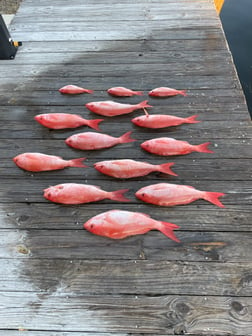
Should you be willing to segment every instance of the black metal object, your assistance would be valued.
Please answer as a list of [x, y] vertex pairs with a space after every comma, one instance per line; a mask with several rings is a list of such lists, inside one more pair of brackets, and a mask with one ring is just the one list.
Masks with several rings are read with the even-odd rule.
[[15, 57], [18, 47], [18, 46], [22, 45], [22, 42], [17, 42], [13, 41], [11, 37], [4, 21], [2, 17], [2, 15], [0, 15], [0, 59], [12, 59]]

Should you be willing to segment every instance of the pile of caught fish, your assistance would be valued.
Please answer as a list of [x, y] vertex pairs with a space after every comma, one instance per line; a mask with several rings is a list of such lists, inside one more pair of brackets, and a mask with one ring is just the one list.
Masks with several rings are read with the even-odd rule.
[[[180, 228], [175, 224], [156, 220], [145, 214], [136, 212], [117, 210], [110, 210], [93, 217], [84, 224], [84, 228], [95, 234], [117, 239], [138, 234], [142, 234], [154, 229], [160, 231], [165, 235], [175, 241], [180, 242], [172, 230]], [[198, 190], [191, 186], [163, 183], [148, 185], [136, 191], [135, 196], [142, 201], [160, 206], [172, 206], [190, 203], [198, 199], [203, 199], [221, 207], [225, 207], [218, 198], [224, 195], [223, 193]], [[110, 117], [127, 114], [140, 109], [144, 109], [144, 115], [131, 119], [132, 123], [140, 127], [157, 129], [189, 123], [198, 123], [197, 114], [186, 118], [181, 118], [173, 115], [149, 114], [145, 108], [153, 107], [146, 100], [134, 105], [115, 102], [109, 101], [90, 102], [85, 105], [87, 109], [99, 115]], [[44, 197], [53, 202], [63, 204], [79, 204], [93, 202], [108, 199], [121, 202], [131, 201], [124, 196], [128, 189], [105, 191], [98, 186], [74, 183], [65, 183], [52, 186], [44, 190]], [[157, 165], [129, 159], [120, 159], [95, 162], [94, 168], [104, 174], [115, 178], [124, 179], [143, 176], [155, 171], [177, 176], [171, 169], [175, 162], [169, 162]], [[12, 158], [16, 165], [25, 170], [36, 172], [55, 170], [70, 167], [86, 167], [83, 162], [85, 158], [66, 160], [60, 157], [33, 152], [31, 153], [23, 153]], [[162, 156], [185, 155], [194, 151], [198, 152], [213, 153], [208, 147], [210, 142], [197, 145], [167, 137], [162, 137], [144, 141], [140, 147], [150, 153]], [[111, 147], [123, 143], [128, 143], [136, 140], [131, 138], [131, 132], [127, 132], [119, 137], [115, 137], [105, 134], [94, 132], [82, 132], [69, 137], [64, 141], [68, 146], [82, 150], [96, 150]], [[60, 129], [75, 128], [85, 125], [100, 132], [99, 125], [104, 119], [87, 120], [79, 115], [64, 113], [49, 113], [36, 115], [35, 120], [42, 125], [51, 129]], [[149, 96], [160, 97], [169, 97], [179, 95], [187, 96], [185, 90], [180, 90], [164, 87], [159, 87], [149, 92]], [[113, 96], [128, 97], [135, 95], [143, 95], [143, 91], [135, 91], [122, 87], [113, 87], [106, 91]], [[75, 94], [88, 93], [92, 95], [93, 91], [73, 85], [67, 85], [58, 90], [63, 94]]]

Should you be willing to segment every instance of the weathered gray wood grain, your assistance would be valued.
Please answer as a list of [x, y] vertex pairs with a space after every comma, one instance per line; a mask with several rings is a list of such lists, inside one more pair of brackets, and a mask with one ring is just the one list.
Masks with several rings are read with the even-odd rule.
[[[47, 230], [77, 230], [86, 221], [97, 214], [108, 210], [108, 205], [103, 203], [95, 204], [90, 204], [75, 206], [64, 206], [51, 203], [3, 203], [0, 209], [0, 225], [1, 229], [26, 230], [42, 229]], [[187, 230], [192, 230], [218, 232], [236, 232], [250, 232], [252, 216], [250, 205], [242, 205], [238, 204], [230, 205], [225, 210], [215, 207], [208, 203], [200, 204], [193, 203], [189, 206], [185, 206], [181, 212], [181, 207], [171, 207], [163, 208], [160, 212], [160, 208], [143, 203], [130, 205], [130, 210], [138, 212], [149, 213], [153, 218], [174, 223], [181, 226], [182, 231]], [[123, 210], [129, 210], [129, 206], [125, 203], [117, 207]]]
[[[150, 164], [158, 165], [167, 162], [175, 162], [171, 169], [178, 175], [178, 179], [186, 179], [224, 181], [234, 180], [241, 181], [245, 180], [249, 181], [252, 180], [252, 174], [251, 159], [224, 159], [218, 162], [210, 158], [208, 159], [203, 158], [191, 160], [189, 157], [185, 158], [179, 157], [167, 159], [155, 157], [149, 160]], [[120, 182], [121, 180], [112, 178], [107, 175], [98, 172], [94, 169], [93, 164], [99, 161], [99, 158], [95, 159], [88, 159], [88, 154], [84, 164], [88, 167], [84, 168], [64, 168], [66, 169], [52, 171], [35, 173], [21, 170], [13, 163], [12, 158], [3, 158], [0, 164], [0, 175], [1, 179], [8, 178], [30, 178], [31, 175], [37, 179], [45, 180], [50, 179], [61, 180], [68, 180], [80, 178], [97, 181], [102, 180], [112, 180]], [[170, 175], [157, 172], [154, 172], [142, 177], [128, 179], [131, 181], [153, 181], [155, 178], [157, 182], [164, 182], [164, 181], [176, 183], [176, 177]], [[74, 158], [68, 154], [63, 158], [68, 159]]]
[[[135, 126], [130, 120], [142, 114], [141, 112], [139, 113], [133, 113], [125, 117], [113, 118], [104, 118], [104, 121], [100, 123], [100, 133], [109, 134], [113, 136], [118, 136], [128, 131], [133, 131], [132, 137], [139, 141], [153, 138], [166, 137], [173, 137], [179, 139], [182, 137], [187, 138], [190, 143], [195, 143], [199, 142], [200, 135], [204, 133], [204, 138], [208, 138], [210, 141], [220, 139], [251, 139], [251, 127], [250, 122], [240, 122], [239, 129], [236, 128], [237, 124], [237, 121], [224, 121], [221, 123], [218, 121], [202, 121], [201, 123], [193, 124], [185, 124], [175, 127], [168, 127], [161, 129], [151, 129]], [[73, 134], [85, 132], [98, 132], [87, 126], [79, 127], [75, 129], [56, 130], [52, 130], [42, 126], [31, 118], [30, 121], [21, 123], [14, 121], [6, 121], [0, 130], [0, 138], [3, 139], [9, 138], [10, 139], [38, 139], [40, 135], [42, 139], [60, 140], [64, 140]], [[82, 108], [82, 114], [84, 118], [91, 120], [99, 118], [99, 116], [90, 113], [84, 108]], [[148, 112], [153, 113], [156, 109], [154, 108]], [[200, 120], [200, 114], [196, 120]], [[116, 130], [116, 135], [114, 135], [114, 130]], [[252, 153], [248, 153], [249, 157]]]
[[[2, 328], [17, 329], [21, 326], [25, 329], [38, 330], [48, 330], [49, 325], [51, 330], [70, 331], [118, 333], [130, 332], [134, 333], [169, 334], [179, 333], [206, 334], [218, 334], [249, 335], [252, 327], [251, 316], [251, 298], [239, 297], [193, 296], [177, 295], [163, 296], [124, 296], [120, 295], [106, 296], [93, 296], [58, 293], [56, 294], [19, 292], [13, 293], [5, 292], [2, 297], [2, 303], [3, 309], [1, 310]], [[18, 308], [22, 300], [23, 309]]]
[[[1, 229], [1, 235], [5, 237], [0, 241], [0, 258], [28, 259], [48, 259], [55, 258], [59, 259], [106, 260], [157, 260], [207, 262], [213, 261], [238, 263], [251, 261], [251, 254], [252, 232], [225, 232], [221, 222], [216, 230], [214, 226], [208, 225], [208, 228], [219, 232], [206, 231], [202, 232], [195, 231], [196, 228], [202, 229], [202, 226], [195, 215], [195, 225], [189, 224], [187, 218], [182, 219], [180, 229], [175, 232], [181, 241], [179, 244], [173, 242], [159, 232], [152, 231], [146, 234], [128, 238], [118, 241], [93, 235], [85, 231], [82, 226], [88, 218], [84, 211], [79, 216], [78, 221], [74, 221], [73, 218], [68, 217], [67, 228], [71, 223], [73, 227], [69, 230], [65, 229], [53, 229], [41, 230], [41, 228], [35, 229], [30, 229], [22, 230], [19, 224], [19, 234], [14, 230]], [[57, 218], [54, 227], [57, 221], [58, 227], [64, 227], [63, 223]], [[1, 269], [5, 270], [2, 275], [6, 276], [6, 267], [4, 263]], [[153, 213], [152, 218], [159, 219]], [[187, 212], [188, 218], [192, 217]], [[24, 214], [19, 217], [24, 219]], [[168, 214], [167, 220], [171, 221]], [[173, 221], [178, 223], [178, 219]], [[192, 232], [188, 232], [191, 228]], [[4, 278], [0, 281], [4, 282]]]
[[[1, 184], [2, 188], [0, 191], [0, 201], [4, 203], [15, 202], [49, 202], [43, 198], [43, 190], [51, 186], [66, 182], [62, 179], [61, 181], [52, 179], [48, 180], [34, 178], [34, 174], [28, 179], [20, 179], [12, 180], [12, 182], [16, 181], [16, 183], [10, 183], [11, 179], [3, 179]], [[178, 178], [170, 183], [191, 185], [197, 189], [201, 190], [217, 192], [222, 192], [226, 194], [222, 200], [226, 206], [235, 204], [246, 205], [252, 203], [251, 185], [248, 184], [247, 181], [215, 181], [185, 180]], [[148, 185], [157, 183], [157, 179], [138, 181], [130, 181], [124, 180], [116, 181], [111, 179], [95, 181], [79, 177], [71, 180], [72, 183], [77, 183], [92, 184], [98, 186], [107, 191], [114, 191], [120, 189], [129, 189], [126, 195], [130, 200], [128, 203], [130, 208], [132, 203], [142, 203], [135, 198], [135, 192], [139, 189]], [[119, 207], [120, 202], [109, 200], [99, 201], [107, 204], [111, 207]], [[207, 201], [197, 199], [196, 204], [203, 204]], [[160, 207], [160, 212], [162, 211], [163, 207]], [[189, 208], [190, 204], [185, 206]], [[82, 207], [86, 207], [84, 203]], [[217, 207], [214, 204], [213, 207]]]
[[[0, 179], [0, 217], [1, 239], [0, 246], [1, 290], [0, 335], [17, 336], [26, 329], [27, 336], [113, 335], [118, 336], [146, 334], [163, 335], [188, 333], [197, 335], [224, 334], [247, 336], [251, 334], [251, 194], [251, 125], [240, 84], [235, 73], [222, 29], [211, 0], [182, 1], [168, 0], [144, 0], [140, 3], [129, 0], [72, 1], [46, 0], [39, 2], [24, 0], [10, 28], [13, 39], [23, 41], [14, 60], [0, 62]], [[101, 125], [103, 132], [118, 136], [130, 129], [138, 141], [102, 151], [88, 152], [70, 149], [64, 142], [65, 137], [89, 128], [65, 131], [50, 131], [35, 123], [33, 116], [40, 113], [57, 112], [79, 113], [89, 119], [100, 118], [84, 109], [84, 105], [87, 101], [110, 99], [105, 90], [118, 84], [145, 91], [145, 96], [154, 106], [153, 113], [167, 113], [184, 116], [199, 114], [200, 124], [187, 125], [158, 132], [140, 129], [132, 125], [130, 119], [143, 112], [104, 121]], [[182, 227], [176, 233], [183, 243], [177, 244], [156, 231], [118, 241], [93, 235], [82, 229], [82, 223], [98, 213], [116, 208], [147, 213], [157, 219], [173, 222]], [[135, 199], [134, 192], [139, 187], [160, 181], [193, 185], [195, 188], [228, 193], [222, 200], [226, 207], [222, 209], [202, 200], [189, 205], [168, 208], [149, 205]], [[74, 181], [100, 185], [110, 190], [130, 187], [131, 202], [122, 204], [108, 201], [76, 206], [62, 206], [46, 201], [43, 197], [43, 188], [65, 181]], [[125, 158], [126, 157], [159, 163], [174, 161], [178, 177], [169, 177], [154, 173], [142, 178], [123, 181], [104, 176], [92, 168], [93, 163], [102, 159]], [[19, 170], [12, 161], [12, 157], [23, 152], [34, 150], [68, 158], [86, 156], [89, 168], [73, 169], [35, 174]], [[141, 141], [162, 134], [197, 143], [212, 141], [213, 154], [195, 153], [182, 157], [157, 157], [139, 149]], [[164, 100], [151, 99], [146, 95], [149, 90], [161, 85], [187, 89], [190, 96]], [[62, 85], [73, 84], [95, 89], [95, 94], [70, 97], [60, 95], [57, 91]], [[135, 103], [139, 101], [138, 97], [118, 101]]]
[[[157, 295], [194, 295], [223, 296], [227, 295], [236, 296], [248, 296], [251, 300], [251, 272], [250, 263], [240, 262], [226, 262], [224, 268], [222, 263], [212, 261], [196, 262], [191, 262], [159, 260], [138, 260], [133, 258], [132, 260], [107, 260], [103, 259], [97, 260], [57, 259], [52, 254], [50, 259], [30, 259], [16, 260], [10, 264], [10, 260], [0, 260], [1, 269], [6, 270], [1, 277], [0, 282], [6, 284], [5, 291], [23, 291], [32, 292], [39, 289], [44, 292], [72, 293], [76, 296], [81, 295], [144, 295], [152, 296]], [[15, 281], [17, 267], [19, 276]], [[6, 283], [6, 276], [10, 280]]]
[[[10, 139], [1, 139], [0, 145], [0, 149], [4, 158], [11, 159], [15, 156], [25, 151], [28, 152], [44, 152], [51, 155], [58, 155], [66, 158], [83, 157], [83, 156], [93, 160], [110, 159], [123, 159], [127, 156], [129, 158], [142, 159], [147, 161], [153, 159], [172, 160], [176, 158], [176, 156], [172, 156], [166, 157], [156, 156], [138, 148], [143, 139], [135, 142], [122, 144], [107, 149], [88, 151], [72, 149], [65, 144], [63, 140], [43, 140], [39, 138], [37, 139]], [[227, 140], [223, 138], [221, 139], [216, 139], [211, 147], [214, 151], [214, 153], [199, 153], [193, 152], [187, 155], [188, 158], [195, 160], [200, 158], [223, 159], [231, 159], [238, 158], [243, 159], [250, 158], [251, 148], [251, 141], [248, 139], [239, 138]], [[178, 138], [178, 140], [184, 140], [192, 142], [193, 139], [194, 144], [199, 144], [213, 140], [213, 139], [201, 137], [188, 138], [185, 133], [185, 135]], [[123, 132], [118, 132], [118, 130], [114, 129], [113, 133], [109, 133], [114, 136], [121, 136]], [[129, 129], [125, 129], [123, 133], [130, 130]]]
[[[77, 43], [74, 41], [62, 41], [57, 44], [57, 48], [55, 48], [55, 42], [45, 41], [26, 41], [22, 48], [19, 48], [17, 56], [13, 62], [18, 62], [18, 58], [27, 53], [31, 60], [31, 58], [33, 53], [47, 54], [56, 53], [64, 53], [65, 57], [69, 57], [72, 53], [95, 52], [129, 52], [161, 52], [168, 53], [171, 51], [175, 51], [179, 52], [183, 50], [192, 51], [198, 51], [198, 55], [200, 56], [199, 51], [210, 50], [213, 52], [218, 50], [221, 53], [227, 51], [224, 41], [224, 37], [218, 30], [210, 35], [206, 32], [202, 31], [198, 32], [200, 34], [192, 38], [178, 39], [175, 31], [169, 31], [169, 34], [162, 41], [157, 35], [152, 39], [129, 40], [119, 41], [109, 40], [111, 41], [102, 40], [84, 41], [82, 40]], [[32, 62], [36, 62], [35, 58]]]

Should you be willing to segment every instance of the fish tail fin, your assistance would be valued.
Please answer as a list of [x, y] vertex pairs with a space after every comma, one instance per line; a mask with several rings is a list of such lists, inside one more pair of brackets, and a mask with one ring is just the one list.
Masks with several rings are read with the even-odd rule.
[[104, 119], [92, 119], [94, 120], [89, 120], [88, 125], [90, 127], [98, 131], [100, 131], [100, 129], [98, 125], [100, 122], [104, 121]]
[[175, 241], [179, 243], [180, 241], [175, 235], [173, 231], [173, 230], [181, 228], [177, 225], [172, 223], [166, 222], [161, 221], [160, 224], [161, 224], [159, 228], [158, 229], [166, 236]]
[[148, 100], [146, 100], [141, 102], [138, 104], [139, 109], [140, 108], [151, 107], [154, 107], [148, 104]]
[[94, 90], [87, 89], [86, 88], [84, 92], [91, 94], [95, 93], [94, 92]]
[[118, 190], [116, 191], [110, 192], [110, 197], [108, 197], [112, 200], [118, 201], [121, 202], [130, 202], [130, 199], [127, 198], [123, 195], [130, 189], [120, 189], [122, 190]]
[[213, 153], [214, 153], [212, 150], [208, 149], [208, 147], [211, 143], [209, 142], [204, 143], [199, 145], [197, 145], [194, 147], [197, 152]]
[[198, 115], [194, 115], [192, 116], [191, 116], [185, 119], [186, 122], [189, 123], [197, 123], [202, 122], [198, 120], [194, 120], [198, 117]]
[[87, 167], [87, 166], [83, 164], [83, 161], [87, 158], [79, 158], [75, 159], [69, 160], [69, 166], [72, 167]]
[[179, 176], [171, 170], [170, 167], [174, 165], [175, 163], [173, 162], [169, 162], [171, 163], [166, 163], [159, 165], [159, 171], [163, 173], [175, 176]]
[[132, 142], [137, 140], [131, 138], [130, 136], [132, 132], [133, 131], [128, 131], [130, 132], [127, 132], [120, 137], [121, 143], [127, 143]]
[[142, 96], [143, 95], [143, 91], [134, 91], [134, 94], [137, 95], [141, 95]]
[[205, 192], [203, 198], [204, 199], [218, 206], [219, 207], [223, 208], [226, 207], [222, 204], [218, 198], [225, 195], [224, 193], [214, 192]]
[[187, 96], [186, 90], [180, 90], [179, 93], [184, 96]]

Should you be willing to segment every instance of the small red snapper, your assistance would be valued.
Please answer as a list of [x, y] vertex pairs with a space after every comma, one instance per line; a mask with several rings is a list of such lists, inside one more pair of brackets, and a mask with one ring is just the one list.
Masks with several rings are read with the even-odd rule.
[[65, 204], [77, 204], [88, 203], [108, 199], [121, 202], [126, 202], [131, 201], [123, 196], [129, 189], [124, 189], [110, 192], [102, 190], [101, 188], [96, 186], [83, 184], [71, 183], [65, 183], [53, 186], [52, 186], [44, 190], [44, 197], [49, 200], [56, 203]]
[[86, 159], [85, 158], [81, 158], [69, 160], [65, 160], [58, 156], [48, 155], [40, 153], [23, 153], [13, 158], [13, 160], [17, 166], [25, 170], [35, 172], [55, 170], [62, 169], [68, 167], [87, 167], [81, 162]]
[[199, 199], [203, 199], [223, 208], [225, 207], [219, 200], [218, 198], [225, 195], [224, 193], [203, 191], [198, 190], [191, 186], [184, 185], [180, 185], [165, 183], [158, 183], [160, 184], [155, 184], [144, 187], [138, 190], [135, 194], [137, 198], [145, 202], [161, 206], [172, 206], [177, 205], [188, 204], [194, 201]]
[[96, 169], [102, 173], [116, 178], [130, 178], [135, 177], [144, 176], [154, 171], [162, 172], [163, 173], [172, 175], [177, 176], [170, 168], [174, 163], [174, 162], [157, 165], [153, 165], [149, 163], [137, 161], [129, 159], [120, 159], [122, 160], [101, 161], [94, 164], [95, 169]]
[[86, 104], [85, 106], [91, 111], [97, 114], [110, 117], [126, 114], [130, 113], [138, 109], [140, 109], [153, 106], [149, 105], [147, 100], [134, 105], [130, 104], [126, 104], [118, 103], [113, 101], [109, 101], [91, 102]]
[[148, 215], [143, 213], [126, 211], [118, 210], [111, 210], [97, 215], [88, 220], [84, 225], [84, 228], [94, 234], [103, 236], [115, 239], [121, 239], [129, 236], [147, 233], [148, 231], [153, 230], [158, 230], [171, 239], [177, 242], [181, 242], [174, 234], [173, 230], [180, 228], [177, 225], [167, 222], [160, 221], [153, 219]]
[[163, 138], [159, 138], [148, 140], [146, 141], [141, 144], [141, 148], [153, 154], [162, 155], [162, 156], [175, 155], [181, 155], [188, 154], [194, 151], [198, 152], [213, 153], [213, 151], [208, 149], [208, 145], [210, 145], [210, 142], [205, 143], [198, 145], [192, 145], [186, 141], [182, 141], [174, 139], [175, 138], [161, 137]]
[[143, 95], [143, 92], [141, 91], [134, 91], [130, 89], [123, 87], [113, 87], [109, 89], [108, 88], [107, 92], [112, 95], [116, 96], [129, 97], [135, 95]]
[[194, 115], [186, 118], [182, 118], [170, 115], [167, 115], [153, 114], [151, 115], [144, 115], [137, 117], [133, 119], [132, 120], [133, 123], [138, 126], [143, 127], [156, 129], [180, 125], [186, 123], [191, 124], [195, 123], [199, 123], [200, 121], [194, 119], [196, 119], [198, 115]]
[[74, 94], [89, 93], [91, 94], [95, 91], [87, 89], [74, 85], [67, 85], [59, 89], [59, 92], [63, 94]]
[[65, 143], [71, 147], [78, 149], [85, 150], [93, 150], [97, 149], [108, 148], [116, 145], [122, 143], [127, 143], [132, 142], [137, 140], [131, 138], [130, 136], [132, 132], [132, 131], [126, 133], [119, 137], [113, 137], [109, 135], [99, 133], [91, 132], [86, 132], [75, 134], [69, 137], [65, 140]]
[[99, 130], [98, 124], [104, 120], [105, 119], [97, 119], [89, 120], [85, 119], [79, 115], [75, 114], [61, 113], [49, 113], [45, 114], [40, 114], [35, 116], [34, 119], [42, 125], [51, 129], [58, 129], [75, 128], [86, 125], [94, 129]]
[[187, 96], [186, 91], [184, 90], [177, 90], [172, 88], [164, 87], [159, 87], [154, 89], [149, 92], [149, 96], [160, 97], [168, 97], [175, 96], [181, 94], [179, 95]]

